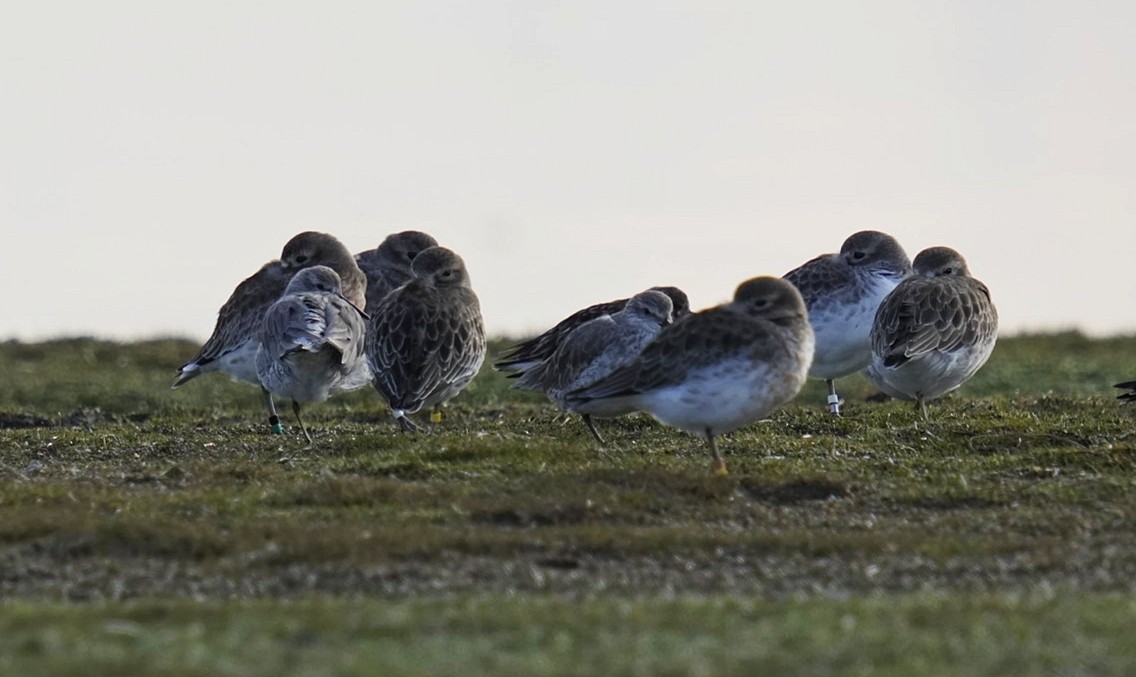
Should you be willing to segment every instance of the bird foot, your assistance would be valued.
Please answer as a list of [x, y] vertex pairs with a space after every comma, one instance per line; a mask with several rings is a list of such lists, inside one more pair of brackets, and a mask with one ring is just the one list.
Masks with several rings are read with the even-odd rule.
[[718, 476], [728, 476], [728, 471], [724, 459], [719, 458], [714, 460], [713, 466], [714, 468], [714, 474]]
[[423, 432], [422, 428], [409, 419], [406, 415], [396, 416], [396, 421], [402, 431], [406, 432], [417, 433]]

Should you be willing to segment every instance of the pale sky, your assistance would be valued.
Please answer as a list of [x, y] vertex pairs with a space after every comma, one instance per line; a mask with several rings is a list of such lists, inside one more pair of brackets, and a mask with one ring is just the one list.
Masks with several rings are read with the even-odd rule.
[[1072, 328], [1103, 334], [1136, 332], [1136, 39], [1136, 2], [1117, 1], [829, 2], [690, 1], [504, 2], [400, 0], [357, 2], [8, 2], [0, 12], [0, 233], [0, 339], [87, 334], [116, 338], [176, 335], [205, 339], [231, 289], [303, 229], [332, 232], [354, 252], [376, 246], [390, 231], [422, 229], [464, 256], [492, 335], [543, 329], [579, 307], [663, 284], [684, 287], [696, 309], [727, 300], [738, 282], [758, 274], [780, 275], [815, 255], [837, 250], [847, 234], [870, 227], [896, 235], [912, 257], [923, 247], [942, 244], [957, 248], [992, 291], [1004, 332]]

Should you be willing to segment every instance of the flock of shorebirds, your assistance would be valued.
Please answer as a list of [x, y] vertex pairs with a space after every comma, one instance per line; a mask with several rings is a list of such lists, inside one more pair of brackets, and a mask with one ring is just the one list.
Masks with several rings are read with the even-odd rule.
[[[827, 411], [839, 416], [842, 402], [834, 380], [861, 370], [886, 395], [915, 401], [926, 419], [927, 403], [961, 386], [988, 360], [997, 339], [998, 317], [987, 286], [972, 277], [961, 254], [945, 246], [922, 250], [912, 262], [894, 237], [878, 231], [860, 231], [847, 238], [838, 253], [821, 255], [779, 277], [761, 276], [741, 282], [729, 303], [691, 313], [687, 296], [675, 287], [653, 287], [630, 298], [590, 306], [573, 314], [543, 334], [511, 348], [494, 366], [514, 377], [517, 388], [542, 392], [563, 411], [579, 414], [597, 440], [603, 441], [591, 419], [644, 411], [666, 424], [706, 438], [718, 473], [727, 472], [714, 437], [765, 417], [795, 397], [809, 376], [828, 383]], [[329, 233], [305, 232], [290, 239], [280, 256], [240, 283], [219, 312], [214, 332], [195, 357], [181, 367], [174, 388], [205, 372], [218, 371], [261, 387], [272, 432], [282, 432], [273, 397], [289, 397], [302, 432], [312, 441], [301, 417], [301, 405], [371, 384], [386, 401], [399, 427], [407, 432], [422, 430], [409, 416], [425, 409], [439, 422], [441, 406], [464, 389], [478, 373], [487, 352], [480, 305], [461, 257], [423, 232], [407, 231], [388, 235], [376, 249], [353, 255]], [[1119, 386], [1131, 390], [1121, 398], [1136, 399], [1136, 381]]]

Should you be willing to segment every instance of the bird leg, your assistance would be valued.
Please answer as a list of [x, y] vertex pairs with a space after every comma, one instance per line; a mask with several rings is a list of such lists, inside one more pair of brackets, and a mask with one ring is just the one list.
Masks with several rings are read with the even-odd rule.
[[712, 453], [714, 458], [713, 468], [716, 475], [723, 476], [728, 475], [728, 471], [724, 460], [718, 450], [716, 442], [711, 430], [708, 426], [706, 429], [706, 436]]
[[598, 432], [593, 423], [589, 414], [582, 414], [581, 416], [584, 423], [600, 445], [604, 445], [605, 441]]
[[262, 386], [262, 398], [269, 412], [268, 420], [270, 425], [270, 432], [273, 434], [282, 434], [283, 430], [270, 392]]
[[920, 395], [917, 399], [917, 406], [920, 411], [925, 422], [929, 422], [929, 416], [926, 404], [925, 398]]
[[826, 382], [829, 389], [829, 393], [827, 398], [828, 408], [830, 413], [835, 416], [840, 416], [841, 414], [840, 406], [843, 402], [836, 391], [834, 379], [827, 379]]
[[303, 422], [301, 416], [301, 406], [299, 402], [293, 399], [292, 403], [292, 407], [298, 422], [309, 444], [313, 443], [312, 437]]
[[400, 409], [391, 409], [396, 421], [402, 431], [407, 432], [412, 432], [416, 433], [423, 432], [422, 429], [409, 419], [405, 411]]

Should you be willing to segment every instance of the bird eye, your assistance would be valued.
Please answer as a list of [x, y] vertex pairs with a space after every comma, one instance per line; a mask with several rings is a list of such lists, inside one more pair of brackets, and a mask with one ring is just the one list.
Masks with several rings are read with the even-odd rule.
[[861, 260], [866, 257], [866, 253], [861, 251], [858, 251], [853, 254], [853, 259], [856, 260]]
[[414, 260], [418, 253], [417, 251], [408, 251], [406, 255], [407, 255], [408, 260]]
[[949, 275], [953, 274], [953, 268], [949, 267], [945, 268], [944, 268], [941, 274], [944, 275]]
[[305, 263], [308, 259], [309, 257], [305, 255], [299, 255], [295, 257], [295, 261], [297, 264], [301, 264]]

